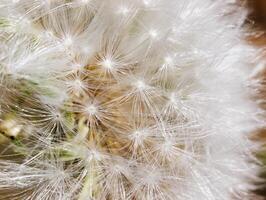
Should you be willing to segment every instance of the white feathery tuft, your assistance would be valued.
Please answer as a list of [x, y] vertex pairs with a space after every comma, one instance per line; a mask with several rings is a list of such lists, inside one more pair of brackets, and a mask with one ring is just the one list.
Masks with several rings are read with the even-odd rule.
[[254, 62], [258, 50], [251, 47], [244, 41], [246, 11], [229, 1], [218, 0], [30, 0], [0, 0], [0, 184], [0, 199], [11, 200], [190, 200], [210, 200], [247, 199], [252, 186], [251, 182], [258, 172], [252, 153], [259, 146], [250, 139], [251, 134], [261, 123], [259, 116], [260, 110], [252, 99], [251, 78], [255, 69]]

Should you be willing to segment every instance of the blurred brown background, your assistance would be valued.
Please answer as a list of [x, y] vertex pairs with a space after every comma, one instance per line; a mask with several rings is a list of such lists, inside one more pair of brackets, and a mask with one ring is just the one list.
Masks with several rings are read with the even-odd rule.
[[266, 28], [266, 0], [248, 0], [248, 5], [251, 9], [251, 16], [250, 16], [254, 21], [255, 19], [256, 23], [264, 28]]
[[[251, 25], [252, 29], [256, 31], [256, 35], [255, 33], [251, 38], [249, 38], [253, 45], [261, 47], [264, 51], [262, 59], [266, 59], [266, 4], [266, 0], [246, 0], [247, 4], [249, 8], [250, 12], [249, 18], [247, 23]], [[259, 183], [258, 184], [258, 188], [255, 192], [263, 197], [261, 198], [266, 200], [266, 147], [265, 145], [265, 149], [260, 152], [259, 151], [258, 157], [261, 161], [263, 166], [262, 167], [260, 176], [264, 179], [264, 180]], [[262, 86], [261, 91], [261, 95], [259, 98], [266, 100], [266, 70], [263, 70], [265, 71], [261, 73], [260, 81], [261, 79]], [[265, 140], [265, 144], [266, 142], [266, 129], [260, 131], [259, 136], [259, 140]], [[266, 110], [266, 106], [264, 102], [261, 107]], [[254, 197], [254, 200], [260, 199], [260, 197]], [[264, 60], [264, 63], [266, 63], [266, 60]]]
[[251, 15], [253, 18], [254, 19], [255, 19], [257, 23], [261, 23], [259, 24], [265, 27], [263, 28], [266, 28], [266, 0], [249, 0], [248, 3], [250, 7], [253, 11]]
[[246, 0], [247, 4], [249, 8], [250, 12], [248, 23], [250, 23], [255, 30], [261, 31], [263, 31], [259, 33], [255, 39], [254, 37], [254, 44], [257, 45], [261, 45], [266, 47], [266, 32], [265, 34], [266, 28], [266, 0]]

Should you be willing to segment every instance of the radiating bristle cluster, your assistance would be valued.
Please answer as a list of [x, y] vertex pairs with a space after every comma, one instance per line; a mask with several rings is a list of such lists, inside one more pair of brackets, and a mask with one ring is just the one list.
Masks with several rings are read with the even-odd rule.
[[25, 200], [225, 200], [238, 197], [243, 199], [249, 189], [248, 178], [253, 176], [255, 166], [250, 165], [251, 151], [254, 146], [248, 138], [256, 123], [257, 107], [249, 98], [248, 80], [251, 70], [250, 61], [256, 51], [243, 42], [242, 28], [245, 12], [224, 0], [44, 0], [0, 0], [0, 112], [0, 143], [1, 156], [0, 163], [0, 199]]

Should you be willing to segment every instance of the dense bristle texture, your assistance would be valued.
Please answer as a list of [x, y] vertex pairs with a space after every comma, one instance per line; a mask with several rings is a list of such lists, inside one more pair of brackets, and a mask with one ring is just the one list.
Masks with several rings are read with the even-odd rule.
[[256, 173], [256, 165], [252, 164], [252, 152], [256, 146], [249, 138], [250, 134], [259, 124], [258, 107], [251, 99], [251, 73], [254, 68], [252, 64], [257, 50], [250, 47], [243, 41], [245, 31], [243, 27], [246, 11], [227, 1], [220, 0], [47, 0], [0, 0], [0, 115], [0, 199], [25, 200], [227, 200], [235, 198], [246, 199], [251, 188], [250, 181]]

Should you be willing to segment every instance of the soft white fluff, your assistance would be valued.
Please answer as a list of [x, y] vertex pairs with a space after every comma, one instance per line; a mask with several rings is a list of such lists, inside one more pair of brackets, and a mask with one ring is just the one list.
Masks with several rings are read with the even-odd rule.
[[3, 148], [0, 164], [0, 199], [37, 200], [108, 200], [228, 200], [234, 198], [245, 199], [250, 188], [249, 179], [255, 175], [255, 166], [251, 164], [254, 145], [249, 139], [249, 134], [256, 126], [257, 105], [251, 101], [249, 77], [254, 67], [250, 64], [256, 51], [244, 43], [242, 27], [246, 12], [229, 1], [219, 0], [21, 0], [0, 0], [0, 55], [1, 129], [5, 129], [5, 136], [12, 137], [11, 145], [2, 144]]

